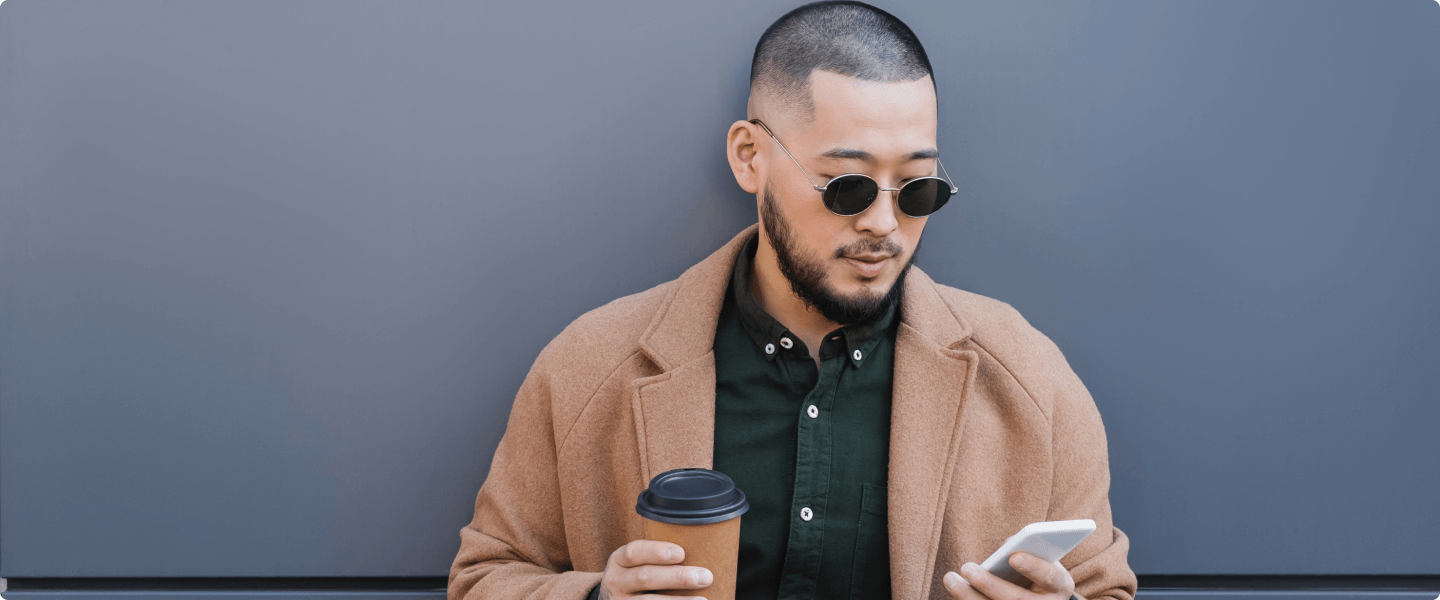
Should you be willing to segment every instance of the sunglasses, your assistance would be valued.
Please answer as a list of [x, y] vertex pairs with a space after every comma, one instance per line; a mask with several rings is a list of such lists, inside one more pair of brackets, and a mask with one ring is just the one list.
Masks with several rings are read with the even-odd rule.
[[897, 205], [904, 214], [913, 217], [923, 217], [934, 213], [946, 204], [951, 196], [959, 191], [948, 181], [949, 177], [937, 157], [937, 164], [947, 179], [930, 176], [915, 178], [898, 188], [882, 188], [872, 177], [856, 173], [844, 174], [833, 178], [824, 186], [816, 186], [803, 168], [765, 124], [758, 119], [752, 119], [748, 121], [763, 128], [800, 169], [815, 190], [822, 193], [822, 200], [827, 209], [838, 216], [852, 216], [861, 213], [870, 206], [881, 191], [897, 191]]

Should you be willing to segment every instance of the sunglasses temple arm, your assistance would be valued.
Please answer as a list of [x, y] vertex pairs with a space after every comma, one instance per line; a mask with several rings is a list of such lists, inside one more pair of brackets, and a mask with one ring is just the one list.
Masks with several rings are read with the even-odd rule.
[[748, 122], [760, 125], [782, 150], [802, 172], [806, 179], [816, 191], [824, 191], [825, 187], [815, 185], [808, 175], [808, 174], [793, 156], [788, 151], [773, 133], [769, 129], [765, 124], [758, 119], [753, 119]]
[[950, 177], [943, 166], [943, 163], [937, 158], [937, 164], [940, 168], [950, 186], [950, 194], [953, 195], [958, 192], [958, 188], [954, 182], [953, 178]]

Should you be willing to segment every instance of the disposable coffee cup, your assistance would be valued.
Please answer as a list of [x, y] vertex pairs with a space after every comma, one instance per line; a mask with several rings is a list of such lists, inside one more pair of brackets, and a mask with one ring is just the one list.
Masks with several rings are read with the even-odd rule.
[[661, 595], [682, 596], [702, 596], [710, 600], [734, 600], [737, 568], [741, 516], [749, 507], [744, 493], [736, 487], [729, 477], [717, 471], [695, 468], [669, 470], [654, 477], [646, 490], [639, 495], [636, 510], [645, 520], [645, 539], [674, 543], [685, 549], [682, 565], [703, 567], [711, 571], [714, 578], [710, 586], [698, 589], [656, 591]]

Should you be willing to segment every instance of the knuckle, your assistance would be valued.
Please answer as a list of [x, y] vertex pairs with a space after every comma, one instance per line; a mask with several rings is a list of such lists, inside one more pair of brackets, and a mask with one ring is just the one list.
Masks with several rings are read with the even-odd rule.
[[624, 551], [623, 557], [625, 561], [626, 566], [634, 566], [638, 561], [638, 547], [636, 543], [633, 542], [623, 547]]
[[961, 581], [951, 593], [951, 597], [961, 600], [967, 600], [984, 599], [980, 592], [973, 587]]
[[1057, 589], [1069, 591], [1073, 593], [1074, 583], [1069, 571], [1063, 568], [1057, 568], [1056, 579], [1056, 585]]
[[637, 588], [646, 590], [655, 589], [656, 579], [655, 574], [652, 569], [646, 568], [636, 568], [634, 574], [634, 580], [637, 585]]

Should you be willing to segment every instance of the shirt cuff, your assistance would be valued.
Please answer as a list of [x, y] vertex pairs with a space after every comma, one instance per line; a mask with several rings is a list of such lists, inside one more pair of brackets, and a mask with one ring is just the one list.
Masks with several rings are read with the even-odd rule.
[[[599, 600], [599, 595], [600, 585], [598, 582], [590, 592], [586, 598], [586, 600]], [[1071, 600], [1074, 600], [1073, 596]]]

